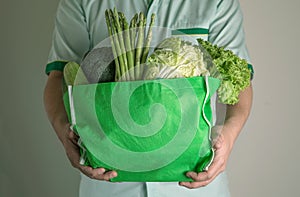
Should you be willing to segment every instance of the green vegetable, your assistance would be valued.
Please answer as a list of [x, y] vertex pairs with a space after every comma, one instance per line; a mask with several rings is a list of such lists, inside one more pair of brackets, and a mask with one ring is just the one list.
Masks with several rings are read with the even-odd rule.
[[134, 51], [136, 50], [134, 50], [136, 45], [135, 40], [136, 42], [136, 33], [137, 23], [138, 17], [138, 13], [136, 13], [132, 19], [131, 18], [129, 29], [130, 27], [130, 35], [131, 43], [131, 47], [133, 50], [133, 57], [134, 55]]
[[141, 79], [143, 71], [143, 67], [142, 66], [146, 59], [149, 53], [150, 44], [152, 37], [152, 27], [154, 23], [155, 15], [152, 13], [150, 26], [147, 35], [145, 31], [146, 27], [146, 19], [144, 13], [135, 14], [131, 20], [129, 25], [124, 13], [117, 11], [115, 7], [113, 10], [107, 9], [105, 13], [107, 26], [111, 41], [112, 49], [114, 56], [115, 63], [116, 69], [116, 75], [115, 80], [137, 80]]
[[128, 62], [126, 52], [124, 40], [123, 35], [123, 29], [120, 24], [119, 18], [119, 14], [116, 8], [115, 7], [112, 13], [113, 13], [113, 19], [114, 25], [116, 28], [116, 33], [119, 40], [120, 50], [120, 54], [117, 54], [122, 57], [124, 65], [123, 64], [124, 71], [121, 76], [124, 75], [124, 78], [127, 80], [129, 80], [128, 71]]
[[112, 47], [98, 47], [100, 48], [95, 48], [90, 51], [89, 52], [83, 59], [80, 64], [80, 66], [88, 80], [90, 84], [97, 83], [106, 82], [110, 82], [115, 81], [118, 73], [116, 63], [118, 59], [117, 57], [114, 62], [114, 56], [113, 52]]
[[155, 14], [152, 14], [151, 17], [151, 21], [150, 23], [148, 32], [147, 37], [145, 43], [145, 49], [144, 47], [141, 63], [143, 64], [145, 63], [149, 53], [151, 41], [152, 39], [152, 28], [154, 24], [155, 18]]
[[206, 67], [206, 63], [203, 58], [203, 54], [199, 47], [187, 41], [182, 40], [178, 37], [171, 37], [162, 41], [156, 48], [152, 54], [148, 57], [147, 62], [148, 67], [144, 75], [144, 79], [167, 78], [190, 77], [194, 76], [209, 75], [209, 73]]
[[[164, 40], [157, 46], [152, 54], [148, 57], [151, 39], [152, 39], [152, 27], [154, 23], [155, 15], [152, 13], [150, 25], [146, 35], [146, 19], [144, 13], [135, 14], [131, 20], [129, 26], [125, 14], [118, 12], [115, 7], [114, 10], [106, 10], [106, 21], [111, 38], [112, 48], [115, 60], [116, 72], [116, 80], [137, 80], [141, 79], [172, 78], [211, 75], [209, 76], [221, 79], [221, 84], [218, 93], [219, 101], [226, 104], [233, 104], [237, 103], [240, 92], [250, 85], [250, 72], [247, 61], [240, 58], [231, 51], [223, 49], [225, 47], [219, 47], [201, 39], [198, 40], [199, 45], [195, 45], [178, 37], [171, 37]], [[146, 62], [147, 66], [145, 69], [142, 65]]]
[[77, 85], [81, 85], [88, 84], [88, 81], [79, 65], [75, 62], [68, 62], [65, 66], [63, 71], [65, 84], [68, 85], [72, 85], [70, 86]]
[[146, 20], [143, 13], [141, 12], [139, 15], [138, 33], [136, 48], [135, 53], [135, 75], [136, 79], [140, 79], [141, 75], [141, 67], [140, 69], [141, 57], [143, 48], [144, 40], [144, 32], [146, 21]]
[[119, 13], [121, 21], [122, 21], [124, 32], [125, 46], [126, 50], [126, 54], [128, 65], [128, 70], [129, 78], [130, 80], [134, 80], [134, 72], [131, 71], [133, 71], [134, 63], [134, 58], [132, 52], [131, 46], [130, 35], [129, 26], [126, 18], [124, 14], [125, 13]]
[[227, 104], [234, 104], [239, 101], [238, 97], [241, 91], [246, 90], [244, 89], [250, 85], [251, 70], [248, 68], [248, 64], [246, 60], [240, 58], [231, 51], [227, 50], [223, 47], [218, 47], [217, 45], [213, 45], [209, 42], [201, 39], [198, 39], [199, 44], [209, 53], [213, 60], [213, 62], [218, 70], [220, 75], [221, 83], [220, 87], [218, 90], [218, 97], [220, 102]]
[[[121, 49], [119, 41], [117, 34], [117, 31], [114, 23], [114, 19], [112, 10], [106, 10], [106, 19], [108, 28], [111, 29], [111, 33], [112, 50], [116, 49], [115, 50], [114, 59], [116, 66], [116, 72], [120, 72], [118, 73], [116, 73], [116, 81], [119, 80], [126, 71], [124, 60]], [[118, 64], [117, 62], [119, 62], [119, 65]], [[117, 69], [118, 67], [119, 66], [119, 69]], [[111, 24], [112, 23], [114, 24]]]
[[[114, 57], [115, 67], [115, 81], [116, 81], [120, 78], [121, 74], [120, 65], [118, 58], [118, 54], [116, 50], [116, 47], [113, 41], [113, 39], [110, 39], [112, 47], [112, 52]], [[108, 10], [106, 10], [105, 13], [106, 22], [110, 37], [111, 36], [113, 36], [113, 32], [114, 33], [110, 25], [107, 24], [110, 24], [110, 15]]]

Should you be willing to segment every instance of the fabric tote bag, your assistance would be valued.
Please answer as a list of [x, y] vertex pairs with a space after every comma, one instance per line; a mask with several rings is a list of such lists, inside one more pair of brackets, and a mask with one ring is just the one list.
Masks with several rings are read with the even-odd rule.
[[110, 181], [121, 181], [148, 182], [193, 181], [184, 174], [189, 171], [203, 171], [209, 166], [214, 156], [210, 136], [212, 120], [211, 97], [216, 91], [220, 83], [218, 79], [207, 77], [192, 77], [190, 78], [162, 79], [138, 81], [99, 83], [95, 84], [68, 86], [68, 92], [64, 94], [64, 101], [67, 113], [74, 131], [80, 136], [79, 144], [81, 148], [81, 163], [95, 168], [103, 167], [109, 170], [116, 170], [119, 175]]

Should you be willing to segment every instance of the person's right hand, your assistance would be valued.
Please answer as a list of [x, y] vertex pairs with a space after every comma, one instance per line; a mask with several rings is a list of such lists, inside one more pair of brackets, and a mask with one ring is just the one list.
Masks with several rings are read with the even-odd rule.
[[65, 139], [63, 143], [67, 156], [71, 163], [73, 167], [74, 167], [78, 169], [84, 174], [89, 177], [93, 179], [100, 180], [110, 181], [111, 178], [113, 178], [117, 176], [117, 172], [115, 171], [107, 171], [106, 169], [102, 168], [97, 168], [95, 169], [89, 166], [84, 166], [79, 163], [80, 159], [80, 149], [77, 143], [79, 138], [68, 126], [66, 129], [66, 134]]

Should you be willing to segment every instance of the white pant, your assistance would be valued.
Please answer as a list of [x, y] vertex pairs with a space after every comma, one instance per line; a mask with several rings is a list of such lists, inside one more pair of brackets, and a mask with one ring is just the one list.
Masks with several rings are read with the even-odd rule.
[[227, 178], [226, 173], [222, 173], [211, 183], [208, 186], [196, 189], [188, 189], [184, 187], [178, 185], [178, 182], [130, 182], [114, 183], [102, 181], [93, 180], [89, 178], [82, 174], [81, 176], [80, 189], [80, 197], [230, 197]]

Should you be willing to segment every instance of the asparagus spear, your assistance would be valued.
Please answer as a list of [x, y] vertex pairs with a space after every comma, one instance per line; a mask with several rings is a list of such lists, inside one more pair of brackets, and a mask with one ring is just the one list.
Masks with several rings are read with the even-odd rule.
[[108, 10], [108, 14], [110, 19], [110, 23], [109, 23], [111, 26], [113, 38], [114, 44], [115, 44], [116, 54], [118, 58], [120, 69], [120, 75], [118, 79], [120, 80], [122, 77], [122, 76], [126, 71], [124, 60], [120, 46], [119, 40], [117, 35], [117, 31], [115, 25], [113, 23], [114, 18], [113, 15], [112, 10]]
[[129, 29], [130, 28], [131, 44], [132, 49], [135, 49], [136, 45], [136, 34], [137, 22], [138, 18], [138, 14], [137, 12], [131, 20], [130, 25]]
[[135, 75], [137, 80], [139, 80], [141, 76], [140, 67], [141, 56], [143, 47], [144, 38], [144, 34], [145, 18], [143, 13], [141, 11], [139, 15], [138, 31], [138, 35], [136, 47], [135, 60]]
[[124, 34], [125, 43], [126, 53], [128, 63], [129, 75], [130, 80], [134, 80], [134, 73], [133, 69], [134, 65], [134, 58], [132, 54], [131, 41], [130, 37], [129, 26], [126, 18], [124, 14], [125, 13], [120, 13], [120, 18], [122, 22], [123, 26]]
[[130, 23], [130, 31], [131, 47], [132, 51], [131, 52], [133, 58], [134, 64], [133, 74], [135, 77], [136, 79], [135, 72], [135, 56], [136, 40], [136, 32], [137, 26], [138, 14], [137, 12], [131, 20]]
[[114, 21], [114, 25], [115, 25], [120, 45], [121, 53], [120, 55], [122, 56], [124, 64], [124, 71], [126, 72], [122, 73], [122, 74], [125, 80], [129, 80], [128, 71], [128, 66], [126, 53], [124, 41], [122, 33], [122, 29], [120, 25], [119, 16], [118, 12], [116, 8], [114, 8], [113, 13]]
[[110, 19], [111, 21], [110, 17], [109, 12], [107, 9], [105, 12], [106, 21], [108, 30], [110, 37], [112, 48], [112, 50], [114, 58], [116, 74], [115, 75], [115, 81], [117, 81], [121, 76], [120, 64], [119, 62], [117, 53], [116, 48], [113, 37], [114, 35], [113, 36], [113, 31], [110, 25], [111, 24]]
[[148, 31], [145, 45], [145, 48], [144, 48], [142, 57], [141, 64], [144, 64], [146, 61], [147, 57], [149, 53], [150, 45], [152, 37], [152, 29], [155, 19], [155, 14], [152, 14], [151, 16], [151, 20]]

